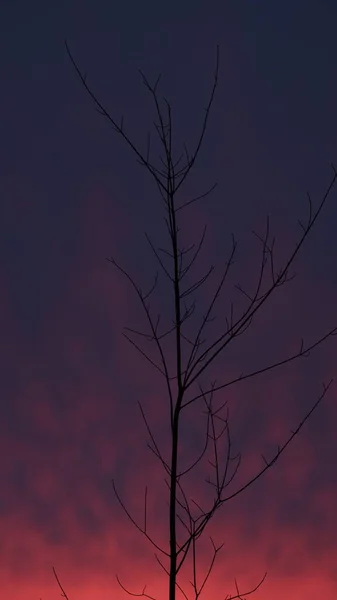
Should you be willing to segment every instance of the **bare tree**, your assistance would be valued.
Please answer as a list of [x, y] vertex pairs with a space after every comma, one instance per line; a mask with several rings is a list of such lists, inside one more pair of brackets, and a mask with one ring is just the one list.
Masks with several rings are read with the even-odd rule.
[[[166, 456], [141, 402], [139, 406], [149, 439], [149, 448], [162, 465], [168, 494], [169, 526], [167, 546], [163, 547], [149, 534], [147, 508], [147, 487], [144, 498], [144, 523], [139, 523], [133, 516], [119, 493], [114, 479], [112, 483], [117, 500], [132, 523], [153, 546], [156, 560], [168, 576], [168, 600], [175, 600], [178, 589], [187, 600], [189, 596], [181, 582], [181, 568], [189, 565], [191, 570], [192, 598], [198, 600], [210, 576], [216, 559], [222, 547], [211, 539], [212, 554], [208, 568], [200, 580], [197, 567], [197, 546], [210, 521], [224, 503], [240, 495], [274, 465], [322, 401], [333, 380], [323, 385], [322, 392], [302, 419], [269, 460], [263, 457], [263, 464], [252, 478], [227, 493], [227, 487], [234, 482], [240, 466], [241, 454], [234, 455], [230, 432], [228, 406], [215, 401], [216, 393], [240, 382], [258, 376], [304, 357], [337, 332], [335, 326], [308, 345], [302, 338], [296, 351], [278, 361], [244, 373], [229, 381], [211, 381], [206, 386], [201, 384], [201, 377], [208, 373], [210, 365], [237, 337], [245, 334], [256, 316], [280, 287], [294, 279], [290, 272], [299, 253], [320, 215], [337, 178], [337, 172], [332, 164], [333, 176], [320, 202], [315, 209], [308, 193], [308, 215], [305, 222], [300, 222], [301, 230], [297, 242], [282, 265], [276, 265], [275, 240], [271, 233], [268, 217], [264, 233], [254, 233], [260, 243], [261, 253], [257, 267], [255, 284], [249, 292], [240, 285], [235, 286], [245, 299], [244, 308], [238, 312], [232, 301], [225, 320], [226, 326], [208, 342], [205, 334], [232, 267], [238, 244], [233, 235], [231, 249], [206, 310], [200, 319], [195, 319], [198, 292], [213, 272], [213, 265], [203, 274], [191, 279], [191, 274], [196, 266], [205, 240], [206, 225], [199, 240], [189, 247], [183, 247], [179, 224], [181, 211], [190, 210], [195, 202], [208, 196], [215, 186], [183, 203], [179, 202], [179, 192], [194, 167], [203, 143], [218, 82], [219, 64], [219, 47], [217, 51], [213, 82], [197, 142], [193, 151], [189, 152], [185, 143], [181, 155], [176, 158], [173, 147], [172, 108], [170, 102], [158, 95], [159, 77], [153, 86], [141, 72], [143, 82], [152, 99], [156, 117], [155, 134], [162, 151], [154, 162], [151, 156], [151, 137], [148, 133], [146, 152], [142, 152], [125, 129], [123, 119], [117, 121], [106, 109], [89, 86], [66, 43], [66, 50], [80, 80], [99, 112], [128, 145], [152, 178], [162, 200], [168, 237], [168, 247], [158, 249], [147, 234], [147, 240], [158, 263], [160, 272], [169, 283], [173, 292], [172, 299], [173, 324], [162, 328], [160, 314], [155, 316], [149, 301], [157, 288], [160, 275], [157, 271], [151, 288], [146, 294], [134, 277], [113, 258], [106, 259], [126, 277], [138, 298], [148, 324], [147, 332], [126, 328], [125, 337], [162, 376], [169, 405], [169, 419], [170, 453]], [[204, 445], [191, 464], [182, 467], [181, 444], [181, 418], [199, 403], [203, 406], [205, 415]], [[186, 475], [199, 466], [205, 460], [211, 470], [206, 481], [212, 491], [210, 503], [206, 506], [191, 498], [186, 485]], [[163, 342], [173, 336], [175, 367], [170, 370]], [[230, 599], [242, 599], [256, 591], [264, 580], [266, 575], [248, 591], [241, 591], [235, 579], [236, 593]], [[131, 595], [153, 598], [146, 590], [146, 586], [138, 593], [130, 591], [116, 576], [121, 588]], [[156, 350], [155, 360], [144, 346], [145, 341]], [[194, 317], [191, 335], [186, 332], [187, 322], [190, 327]], [[67, 597], [54, 570], [63, 597]], [[220, 448], [226, 447], [225, 455]]]

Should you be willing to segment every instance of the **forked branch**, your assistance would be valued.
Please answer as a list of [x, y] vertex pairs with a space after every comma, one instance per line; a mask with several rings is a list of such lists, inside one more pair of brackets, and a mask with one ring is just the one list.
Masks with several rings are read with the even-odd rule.
[[[216, 546], [211, 538], [212, 556], [204, 577], [200, 581], [197, 572], [197, 547], [201, 537], [213, 516], [225, 503], [241, 494], [273, 466], [321, 403], [333, 380], [323, 387], [323, 391], [311, 408], [269, 461], [262, 455], [263, 465], [255, 475], [230, 494], [226, 490], [235, 478], [240, 466], [241, 454], [233, 454], [229, 423], [229, 415], [226, 403], [216, 407], [214, 398], [215, 392], [307, 356], [312, 350], [337, 333], [336, 326], [307, 346], [302, 340], [298, 351], [278, 361], [218, 384], [214, 381], [206, 391], [199, 381], [213, 362], [233, 340], [247, 331], [258, 313], [278, 288], [293, 278], [289, 273], [298, 255], [319, 217], [337, 178], [337, 172], [332, 164], [333, 177], [315, 212], [308, 194], [308, 217], [305, 225], [300, 221], [301, 235], [281, 268], [277, 269], [275, 254], [275, 237], [271, 236], [268, 217], [264, 234], [253, 232], [261, 245], [261, 254], [253, 290], [246, 290], [239, 284], [235, 287], [245, 298], [248, 304], [238, 316], [230, 302], [230, 314], [226, 318], [226, 327], [218, 332], [215, 340], [206, 343], [205, 331], [209, 323], [215, 319], [214, 314], [234, 263], [237, 243], [232, 234], [232, 246], [218, 283], [199, 324], [191, 335], [186, 330], [186, 323], [195, 319], [196, 295], [211, 276], [214, 266], [210, 267], [204, 274], [188, 279], [197, 262], [205, 239], [206, 225], [198, 242], [186, 248], [180, 244], [179, 213], [194, 204], [197, 200], [206, 198], [215, 188], [216, 183], [203, 193], [178, 203], [177, 194], [194, 166], [203, 143], [218, 82], [219, 64], [219, 50], [217, 46], [215, 70], [211, 90], [193, 153], [189, 152], [185, 143], [179, 157], [173, 156], [174, 134], [172, 107], [167, 99], [160, 100], [158, 94], [159, 77], [153, 86], [141, 71], [143, 83], [151, 95], [155, 112], [155, 135], [160, 144], [159, 166], [150, 161], [152, 135], [148, 132], [145, 154], [138, 148], [125, 130], [123, 116], [120, 121], [114, 118], [97, 98], [74, 59], [66, 41], [68, 55], [82, 84], [100, 113], [131, 148], [138, 162], [145, 167], [154, 180], [164, 206], [165, 215], [164, 219], [169, 241], [169, 248], [157, 248], [146, 233], [147, 241], [171, 289], [172, 299], [172, 318], [169, 327], [161, 327], [161, 315], [153, 316], [149, 300], [157, 291], [158, 273], [149, 292], [144, 293], [131, 275], [113, 258], [107, 259], [125, 276], [138, 297], [149, 327], [148, 334], [128, 327], [125, 337], [164, 378], [170, 411], [169, 433], [171, 438], [170, 459], [165, 458], [141, 402], [139, 406], [149, 439], [148, 447], [162, 465], [169, 494], [169, 530], [168, 549], [161, 547], [148, 533], [147, 486], [144, 495], [144, 520], [142, 526], [137, 522], [119, 495], [113, 479], [112, 484], [117, 500], [130, 521], [148, 540], [162, 556], [163, 562], [155, 552], [155, 558], [169, 578], [169, 600], [175, 600], [177, 588], [187, 600], [188, 596], [179, 583], [178, 576], [188, 557], [192, 556], [192, 576], [190, 582], [193, 590], [194, 600], [198, 600], [207, 583], [222, 545]], [[198, 399], [204, 408], [205, 422], [205, 436], [200, 449], [186, 466], [181, 467], [181, 420], [188, 410], [195, 407]], [[186, 491], [187, 474], [207, 460], [210, 474], [205, 481], [212, 491], [212, 496], [206, 507]], [[173, 335], [175, 367], [169, 372], [169, 361], [162, 341]], [[242, 600], [260, 587], [265, 579], [266, 573], [256, 587], [241, 593], [235, 579], [236, 594], [223, 600]], [[120, 587], [131, 596], [156, 599], [147, 593], [145, 585], [140, 593], [130, 592], [116, 575]], [[155, 347], [156, 359], [152, 358], [135, 340], [135, 336]], [[186, 395], [193, 384], [197, 384], [199, 391], [191, 398]], [[55, 576], [64, 598], [68, 599], [54, 571]], [[220, 443], [226, 443], [226, 451], [221, 454]], [[266, 284], [267, 273], [272, 280]], [[168, 568], [164, 565], [165, 559], [170, 563]], [[188, 348], [185, 359], [184, 347]]]

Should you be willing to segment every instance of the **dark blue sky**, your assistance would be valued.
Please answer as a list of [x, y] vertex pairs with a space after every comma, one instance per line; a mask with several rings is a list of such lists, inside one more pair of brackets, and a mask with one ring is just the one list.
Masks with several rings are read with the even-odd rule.
[[[257, 247], [250, 230], [262, 228], [268, 212], [282, 257], [291, 249], [299, 230], [295, 222], [305, 214], [307, 189], [317, 204], [332, 177], [330, 162], [337, 164], [337, 5], [327, 0], [183, 2], [28, 2], [3, 0], [0, 4], [0, 116], [0, 253], [1, 287], [0, 473], [3, 485], [0, 501], [0, 576], [8, 600], [59, 597], [49, 566], [56, 564], [67, 579], [72, 598], [107, 597], [115, 585], [111, 572], [133, 563], [132, 585], [142, 588], [143, 543], [120, 517], [109, 482], [115, 472], [136, 508], [138, 482], [144, 475], [145, 438], [136, 409], [137, 397], [149, 402], [160, 393], [159, 383], [121, 336], [121, 326], [138, 322], [139, 312], [128, 288], [103, 259], [113, 253], [142, 280], [149, 282], [154, 264], [143, 237], [145, 228], [160, 246], [164, 233], [162, 207], [153, 185], [125, 145], [96, 111], [80, 84], [64, 48], [65, 37], [95, 93], [117, 119], [122, 115], [131, 137], [144, 149], [153, 114], [149, 96], [137, 71], [141, 68], [152, 82], [162, 72], [161, 90], [172, 103], [177, 140], [193, 145], [212, 83], [217, 43], [220, 47], [220, 79], [203, 149], [182, 199], [187, 199], [218, 182], [218, 188], [186, 219], [187, 237], [199, 232], [204, 221], [210, 222], [205, 264], [225, 258], [233, 231], [241, 241], [236, 282], [252, 276]], [[268, 568], [271, 576], [259, 598], [310, 600], [324, 591], [331, 596], [336, 590], [336, 521], [337, 479], [333, 457], [336, 452], [336, 392], [333, 388], [320, 412], [273, 475], [230, 510], [228, 528], [234, 540], [225, 579], [230, 587], [236, 574], [257, 579]], [[335, 189], [295, 268], [299, 277], [268, 308], [246, 343], [216, 367], [228, 374], [294, 350], [303, 334], [310, 340], [336, 324], [337, 244], [336, 240], [337, 198]], [[320, 384], [336, 374], [335, 345], [331, 340], [313, 358], [233, 392], [233, 416], [238, 446], [248, 452], [247, 473], [268, 444], [279, 442], [318, 395]], [[158, 428], [165, 425], [160, 407], [155, 417]], [[153, 503], [157, 527], [165, 523]], [[160, 576], [155, 572], [152, 584], [162, 590]], [[193, 431], [185, 443], [193, 449]], [[168, 308], [167, 298], [161, 295], [161, 307]], [[216, 582], [209, 597], [216, 598]]]

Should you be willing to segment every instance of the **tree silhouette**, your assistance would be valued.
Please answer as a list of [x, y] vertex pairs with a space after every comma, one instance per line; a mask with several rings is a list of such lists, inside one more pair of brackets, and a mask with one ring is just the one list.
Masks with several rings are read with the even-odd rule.
[[[230, 251], [214, 291], [210, 296], [206, 310], [199, 320], [194, 313], [198, 303], [198, 294], [214, 270], [212, 265], [205, 273], [193, 276], [206, 235], [206, 224], [199, 240], [188, 247], [184, 246], [179, 224], [181, 211], [193, 210], [193, 204], [209, 195], [216, 185], [187, 201], [179, 202], [179, 191], [194, 167], [204, 140], [218, 82], [219, 66], [219, 47], [216, 53], [216, 63], [211, 90], [194, 150], [190, 152], [185, 143], [180, 155], [176, 157], [173, 148], [172, 105], [166, 98], [159, 98], [158, 91], [159, 77], [153, 86], [141, 71], [142, 82], [152, 98], [156, 121], [154, 125], [161, 152], [154, 161], [151, 155], [151, 134], [147, 138], [147, 151], [142, 152], [125, 129], [123, 116], [119, 122], [110, 114], [89, 86], [66, 42], [67, 53], [83, 86], [93, 101], [97, 110], [127, 144], [154, 181], [162, 203], [169, 244], [164, 248], [157, 248], [146, 233], [147, 241], [158, 263], [158, 269], [151, 289], [145, 293], [135, 278], [113, 257], [106, 259], [127, 279], [138, 299], [148, 324], [146, 332], [127, 327], [124, 336], [161, 375], [169, 408], [168, 426], [170, 438], [170, 453], [166, 456], [142, 404], [138, 403], [149, 440], [149, 448], [161, 464], [167, 486], [169, 527], [166, 546], [160, 545], [148, 531], [147, 487], [144, 496], [144, 522], [140, 523], [134, 518], [120, 494], [115, 479], [112, 484], [117, 500], [131, 522], [147, 539], [154, 548], [155, 558], [168, 577], [168, 600], [175, 600], [177, 589], [187, 599], [198, 599], [204, 589], [223, 544], [217, 546], [211, 537], [212, 554], [208, 568], [200, 580], [198, 572], [197, 549], [199, 541], [211, 520], [224, 503], [240, 495], [273, 466], [321, 403], [333, 380], [323, 385], [322, 392], [285, 441], [281, 442], [273, 456], [268, 459], [262, 456], [262, 465], [252, 477], [229, 493], [226, 488], [234, 482], [240, 466], [241, 454], [234, 455], [230, 430], [228, 405], [217, 401], [216, 393], [248, 379], [254, 378], [305, 356], [337, 332], [337, 326], [323, 333], [309, 345], [300, 340], [297, 350], [277, 362], [264, 364], [260, 369], [241, 373], [237, 378], [226, 381], [211, 381], [205, 386], [201, 384], [201, 376], [205, 376], [215, 359], [239, 336], [244, 336], [257, 314], [261, 312], [278, 289], [292, 280], [291, 268], [320, 215], [337, 178], [334, 165], [332, 179], [316, 209], [308, 193], [308, 215], [305, 222], [299, 222], [301, 230], [295, 245], [282, 265], [277, 264], [275, 253], [275, 238], [271, 235], [269, 217], [263, 233], [254, 233], [260, 244], [260, 258], [257, 266], [255, 284], [251, 290], [244, 289], [239, 283], [236, 287], [244, 298], [245, 306], [239, 312], [232, 301], [225, 325], [212, 340], [207, 340], [206, 331], [232, 269], [237, 249], [237, 241], [233, 235]], [[205, 432], [203, 445], [193, 461], [186, 467], [182, 468], [181, 433], [181, 419], [196, 406], [202, 405], [205, 418]], [[172, 312], [174, 316], [171, 325], [162, 325], [162, 314], [155, 316], [150, 302], [159, 286], [159, 274], [166, 278], [172, 290]], [[203, 505], [190, 495], [185, 477], [202, 464], [210, 467], [206, 483], [213, 491], [209, 505]], [[235, 579], [236, 593], [226, 598], [242, 599], [256, 591], [265, 579], [266, 574], [247, 591], [241, 591]], [[173, 338], [175, 366], [172, 372], [163, 343], [169, 338]], [[192, 596], [183, 588], [180, 577], [183, 567], [190, 568]], [[118, 585], [131, 596], [151, 598], [146, 586], [138, 593], [129, 590], [117, 575]], [[63, 596], [67, 597], [54, 568], [54, 574]], [[152, 358], [147, 350], [150, 346], [155, 348], [156, 358]], [[191, 327], [194, 318], [197, 322], [192, 325], [192, 334], [186, 332], [187, 323]]]

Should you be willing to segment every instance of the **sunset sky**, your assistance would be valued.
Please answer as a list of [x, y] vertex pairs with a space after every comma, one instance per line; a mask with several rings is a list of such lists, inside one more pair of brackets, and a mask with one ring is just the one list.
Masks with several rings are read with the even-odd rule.
[[[137, 69], [142, 69], [152, 83], [162, 73], [159, 91], [171, 101], [178, 151], [182, 142], [193, 148], [211, 89], [217, 43], [220, 48], [219, 83], [202, 151], [179, 201], [184, 202], [218, 182], [212, 195], [193, 205], [181, 220], [181, 234], [187, 244], [198, 240], [205, 222], [209, 226], [197, 276], [212, 263], [217, 269], [200, 293], [200, 307], [214, 290], [230, 248], [232, 232], [238, 241], [238, 257], [209, 333], [209, 341], [223, 327], [231, 299], [239, 308], [244, 300], [234, 286], [238, 283], [248, 290], [258, 275], [260, 245], [251, 230], [262, 232], [269, 213], [280, 266], [292, 250], [301, 232], [297, 219], [306, 219], [308, 190], [316, 207], [334, 175], [330, 163], [337, 165], [337, 3], [331, 0], [203, 0], [142, 1], [72, 0], [68, 2], [9, 0], [0, 2], [0, 110], [1, 261], [0, 524], [0, 595], [7, 600], [56, 600], [61, 595], [52, 571], [53, 565], [70, 600], [110, 600], [129, 598], [116, 583], [115, 573], [130, 590], [140, 593], [144, 587], [159, 600], [167, 600], [167, 578], [154, 559], [152, 547], [125, 517], [112, 491], [112, 477], [132, 514], [143, 520], [144, 487], [148, 485], [148, 522], [151, 533], [164, 545], [168, 539], [167, 499], [161, 466], [147, 447], [148, 438], [137, 403], [141, 401], [161, 442], [167, 443], [167, 395], [161, 377], [123, 337], [123, 327], [145, 328], [143, 313], [129, 284], [104, 258], [114, 255], [145, 289], [150, 286], [157, 265], [144, 236], [146, 230], [156, 245], [167, 247], [163, 203], [154, 184], [124, 142], [100, 116], [79, 81], [64, 48], [65, 38], [95, 93], [118, 120], [123, 115], [126, 130], [143, 151], [154, 117], [150, 96]], [[198, 562], [201, 578], [211, 557], [209, 535], [224, 545], [202, 599], [221, 600], [235, 592], [235, 577], [243, 591], [255, 586], [267, 570], [267, 579], [253, 597], [257, 600], [310, 600], [337, 598], [337, 380], [311, 419], [277, 463], [259, 482], [222, 507], [205, 535]], [[296, 278], [278, 290], [251, 327], [211, 368], [208, 380], [223, 382], [288, 356], [299, 348], [301, 338], [310, 343], [337, 324], [337, 183], [316, 225], [293, 268]], [[336, 376], [337, 336], [300, 360], [219, 392], [218, 402], [228, 401], [234, 450], [242, 452], [242, 466], [233, 490], [262, 467], [261, 453], [270, 458], [322, 393], [322, 384]], [[197, 452], [201, 421], [193, 409], [184, 425], [183, 452], [186, 461]], [[164, 321], [170, 323], [172, 303], [166, 287], [160, 283], [155, 301]], [[207, 488], [199, 477], [191, 478], [189, 494], [201, 503]], [[181, 579], [190, 594], [190, 573]]]

